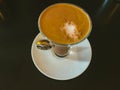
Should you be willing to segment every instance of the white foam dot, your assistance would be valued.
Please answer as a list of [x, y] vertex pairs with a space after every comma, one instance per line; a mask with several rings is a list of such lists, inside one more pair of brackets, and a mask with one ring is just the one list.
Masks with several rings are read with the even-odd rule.
[[76, 28], [74, 24], [70, 23], [66, 23], [64, 27], [67, 33], [72, 34], [74, 33], [75, 29]]

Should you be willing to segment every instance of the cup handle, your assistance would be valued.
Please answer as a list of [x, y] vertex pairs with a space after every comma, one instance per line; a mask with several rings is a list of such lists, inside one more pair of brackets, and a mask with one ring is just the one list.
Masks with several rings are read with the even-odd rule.
[[38, 49], [45, 50], [51, 49], [52, 45], [49, 40], [45, 39], [41, 39], [43, 40], [40, 40], [36, 42], [36, 46]]
[[68, 55], [69, 53], [70, 46], [64, 46], [55, 44], [46, 39], [42, 39], [36, 42], [36, 47], [41, 50], [48, 50], [52, 48], [52, 46], [55, 54], [56, 55], [60, 57], [64, 57]]

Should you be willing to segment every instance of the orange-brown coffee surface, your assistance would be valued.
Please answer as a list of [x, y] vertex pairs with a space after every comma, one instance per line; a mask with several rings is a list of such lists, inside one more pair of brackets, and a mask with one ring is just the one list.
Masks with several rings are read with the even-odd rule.
[[79, 42], [85, 38], [89, 33], [91, 29], [91, 22], [89, 18], [89, 17], [84, 10], [79, 7], [72, 4], [63, 3], [59, 4], [55, 4], [51, 6], [50, 6], [43, 11], [40, 17], [39, 25], [40, 23], [40, 29], [42, 32], [46, 37], [54, 42], [61, 44], [73, 44]]

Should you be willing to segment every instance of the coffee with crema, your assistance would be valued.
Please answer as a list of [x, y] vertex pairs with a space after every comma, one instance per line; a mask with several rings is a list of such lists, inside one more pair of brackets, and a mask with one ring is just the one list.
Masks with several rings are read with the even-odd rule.
[[39, 23], [40, 30], [47, 38], [56, 43], [61, 44], [74, 44], [79, 42], [85, 38], [86, 37], [87, 37], [91, 30], [91, 21], [87, 13], [81, 8], [75, 5], [66, 3], [58, 3], [60, 4], [55, 4], [50, 6], [43, 11], [39, 18], [38, 25]]

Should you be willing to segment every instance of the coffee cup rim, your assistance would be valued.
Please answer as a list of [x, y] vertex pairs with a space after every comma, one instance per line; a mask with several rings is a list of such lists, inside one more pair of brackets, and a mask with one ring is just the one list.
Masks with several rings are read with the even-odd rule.
[[38, 28], [41, 34], [46, 37], [48, 40], [52, 41], [51, 39], [47, 38], [48, 37], [42, 32], [41, 27], [40, 21], [41, 17], [46, 10], [51, 7], [55, 5], [61, 4], [65, 4], [72, 5], [81, 9], [86, 15], [88, 19], [90, 24], [90, 28], [88, 29], [90, 29], [88, 33], [83, 39], [78, 42], [70, 44], [63, 44], [57, 43], [53, 41], [54, 43], [60, 45], [65, 45], [65, 46], [78, 44], [79, 43], [85, 40], [90, 34], [92, 30], [92, 21], [89, 14], [86, 12], [87, 11], [82, 8], [82, 7], [72, 3], [56, 3], [52, 4], [46, 7], [40, 14], [38, 18]]

